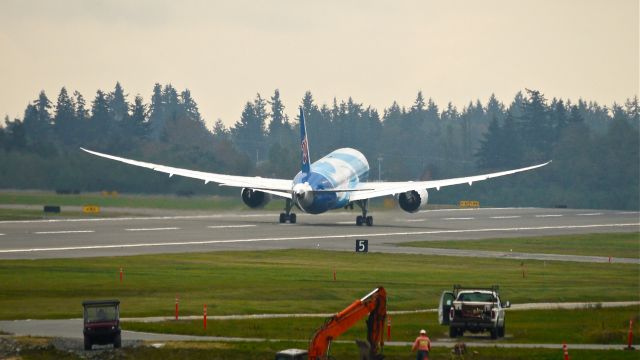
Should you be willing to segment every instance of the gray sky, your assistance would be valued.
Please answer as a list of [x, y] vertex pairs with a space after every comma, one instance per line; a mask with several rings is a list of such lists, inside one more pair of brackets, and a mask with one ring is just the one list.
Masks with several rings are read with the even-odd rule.
[[420, 89], [442, 108], [450, 101], [460, 108], [478, 97], [484, 104], [492, 92], [503, 102], [509, 102], [517, 91], [527, 88], [540, 90], [548, 97], [595, 100], [604, 105], [620, 102], [639, 93], [639, 4], [638, 0], [406, 1], [159, 1], [155, 0], [133, 1], [28, 1], [0, 0], [0, 116], [22, 117], [25, 106], [43, 89], [54, 103], [61, 87], [79, 91], [91, 102], [97, 89], [111, 91], [118, 80], [132, 99], [139, 92], [148, 103], [154, 83], [172, 83], [178, 90], [189, 88], [209, 125], [220, 117], [229, 126], [239, 119], [244, 103], [260, 92], [266, 99], [279, 87], [287, 112], [292, 118], [305, 90], [310, 90], [319, 104], [345, 99], [349, 96], [381, 111], [395, 100], [408, 107]]

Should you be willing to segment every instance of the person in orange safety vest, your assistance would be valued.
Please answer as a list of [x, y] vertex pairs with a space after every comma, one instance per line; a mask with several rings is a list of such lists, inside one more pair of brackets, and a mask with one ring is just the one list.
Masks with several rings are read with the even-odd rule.
[[429, 352], [431, 348], [431, 343], [430, 339], [426, 336], [426, 330], [420, 330], [420, 335], [416, 339], [412, 347], [412, 351], [417, 351], [416, 360], [428, 360]]

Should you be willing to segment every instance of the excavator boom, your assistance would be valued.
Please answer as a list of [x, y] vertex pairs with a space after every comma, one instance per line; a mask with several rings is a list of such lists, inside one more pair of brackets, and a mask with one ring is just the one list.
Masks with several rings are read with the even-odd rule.
[[367, 321], [367, 338], [370, 348], [369, 358], [380, 358], [379, 354], [384, 344], [384, 327], [386, 316], [386, 292], [383, 287], [379, 287], [361, 299], [355, 301], [345, 309], [328, 319], [322, 327], [316, 331], [309, 346], [308, 357], [309, 360], [323, 360], [327, 358], [328, 353], [331, 342], [350, 328], [369, 313]]

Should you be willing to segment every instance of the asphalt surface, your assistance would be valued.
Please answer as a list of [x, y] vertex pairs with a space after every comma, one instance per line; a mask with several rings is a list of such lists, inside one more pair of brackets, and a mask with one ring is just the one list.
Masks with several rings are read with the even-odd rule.
[[[134, 217], [16, 221], [0, 221], [0, 259], [63, 258], [234, 250], [255, 251], [277, 249], [314, 249], [354, 251], [356, 239], [368, 239], [370, 252], [400, 253], [568, 261], [609, 262], [608, 255], [596, 256], [580, 256], [414, 248], [397, 246], [398, 243], [421, 240], [446, 240], [457, 241], [487, 238], [553, 235], [607, 232], [640, 232], [640, 216], [638, 212], [591, 210], [525, 208], [507, 208], [495, 209], [472, 209], [433, 210], [410, 214], [397, 210], [374, 212], [374, 227], [355, 226], [356, 211], [340, 211], [318, 215], [298, 214], [298, 224], [278, 224], [278, 212], [252, 212]], [[640, 263], [637, 259], [613, 258], [612, 262]]]

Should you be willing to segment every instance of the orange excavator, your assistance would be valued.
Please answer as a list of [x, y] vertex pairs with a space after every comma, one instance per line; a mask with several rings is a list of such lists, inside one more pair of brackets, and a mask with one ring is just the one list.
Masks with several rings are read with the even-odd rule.
[[382, 351], [384, 343], [384, 326], [386, 318], [386, 291], [382, 286], [371, 292], [361, 299], [355, 301], [345, 309], [328, 319], [323, 326], [318, 329], [310, 342], [307, 354], [300, 350], [291, 349], [276, 353], [276, 360], [287, 359], [294, 359], [323, 360], [329, 359], [330, 343], [349, 329], [368, 314], [367, 325], [367, 337], [368, 343], [359, 343], [361, 360], [380, 360], [384, 358]]

